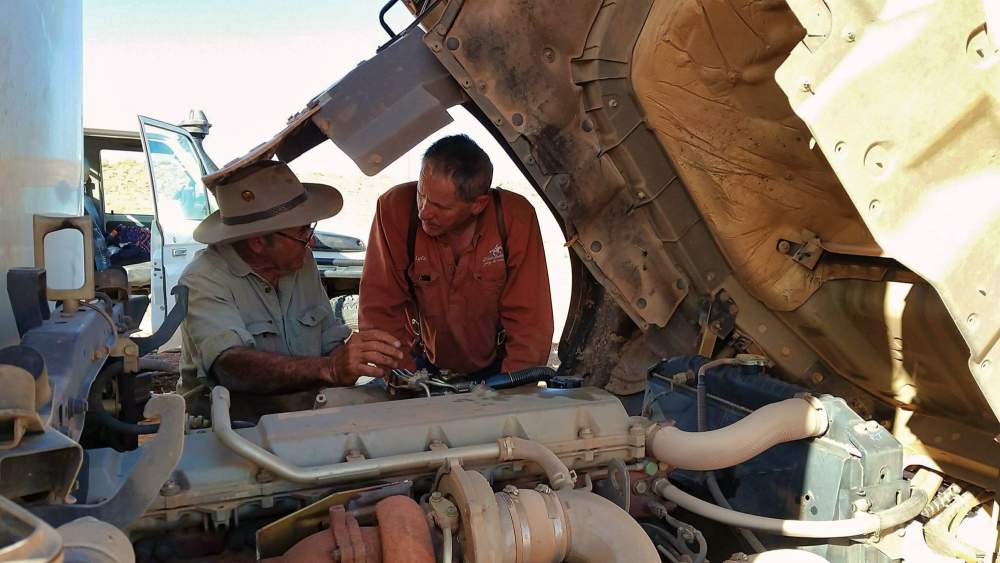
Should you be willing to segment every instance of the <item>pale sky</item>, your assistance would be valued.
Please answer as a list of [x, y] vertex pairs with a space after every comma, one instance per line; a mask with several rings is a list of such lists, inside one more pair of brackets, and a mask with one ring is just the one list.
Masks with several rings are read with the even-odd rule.
[[[137, 114], [176, 123], [185, 119], [189, 109], [203, 109], [213, 125], [205, 147], [219, 166], [241, 155], [281, 130], [289, 117], [364, 59], [374, 56], [376, 48], [389, 38], [377, 21], [382, 0], [328, 0], [285, 2], [270, 0], [172, 0], [164, 3], [141, 0], [87, 0], [84, 5], [84, 123], [86, 127], [137, 130]], [[521, 175], [492, 138], [461, 108], [451, 111], [457, 122], [433, 136], [431, 140], [448, 133], [467, 132], [485, 148], [495, 163], [497, 181], [521, 180]], [[360, 172], [329, 140], [292, 164], [297, 171], [326, 171], [350, 176]], [[389, 176], [412, 180], [419, 167], [419, 155], [428, 143], [424, 143], [383, 173]], [[389, 13], [389, 23], [398, 31], [411, 21], [411, 15], [398, 3]]]
[[[203, 109], [213, 126], [205, 143], [206, 151], [220, 167], [283, 130], [288, 117], [304, 108], [306, 103], [376, 51], [389, 37], [378, 23], [378, 13], [385, 0], [161, 0], [86, 0], [84, 7], [84, 126], [93, 128], [138, 130], [137, 114], [176, 124], [185, 119], [190, 109]], [[467, 133], [487, 151], [495, 167], [494, 184], [504, 184], [528, 196], [535, 203], [546, 248], [558, 339], [569, 303], [570, 269], [561, 229], [530, 188], [518, 189], [515, 185], [528, 183], [489, 133], [460, 107], [451, 110], [455, 122], [430, 137], [380, 174], [400, 182], [416, 179], [422, 152], [436, 139], [447, 134]], [[349, 178], [362, 175], [355, 164], [328, 140], [290, 164], [297, 173], [325, 172]], [[324, 222], [327, 228], [366, 239], [374, 207], [374, 196], [346, 202], [344, 213]], [[389, 13], [388, 23], [398, 32], [412, 21], [411, 15], [398, 3]]]

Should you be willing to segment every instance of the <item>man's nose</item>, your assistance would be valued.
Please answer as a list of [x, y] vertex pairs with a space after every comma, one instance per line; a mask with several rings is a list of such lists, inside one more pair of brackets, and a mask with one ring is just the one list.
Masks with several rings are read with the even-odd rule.
[[429, 206], [425, 205], [423, 207], [418, 209], [418, 218], [423, 221], [428, 221], [433, 218], [433, 214]]

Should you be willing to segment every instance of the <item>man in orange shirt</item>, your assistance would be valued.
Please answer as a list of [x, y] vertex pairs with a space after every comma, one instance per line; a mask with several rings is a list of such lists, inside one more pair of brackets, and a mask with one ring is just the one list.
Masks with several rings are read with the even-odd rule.
[[419, 180], [397, 186], [379, 197], [360, 286], [360, 330], [381, 329], [399, 340], [411, 353], [399, 367], [441, 369], [482, 377], [547, 364], [552, 341], [553, 321], [547, 269], [537, 217], [530, 203], [522, 195], [491, 188], [493, 167], [486, 153], [464, 134], [439, 139], [424, 154]]

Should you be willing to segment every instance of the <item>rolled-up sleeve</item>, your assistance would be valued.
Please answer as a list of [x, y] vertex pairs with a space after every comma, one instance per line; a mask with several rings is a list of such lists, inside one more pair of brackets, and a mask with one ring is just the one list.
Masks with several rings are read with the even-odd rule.
[[184, 331], [188, 334], [186, 344], [195, 349], [189, 351], [193, 360], [198, 366], [199, 378], [203, 378], [210, 373], [214, 362], [228, 349], [236, 347], [254, 347], [254, 339], [246, 329], [243, 320], [231, 291], [222, 283], [202, 274], [182, 277], [181, 283], [189, 288], [188, 305], [188, 312], [184, 322]]

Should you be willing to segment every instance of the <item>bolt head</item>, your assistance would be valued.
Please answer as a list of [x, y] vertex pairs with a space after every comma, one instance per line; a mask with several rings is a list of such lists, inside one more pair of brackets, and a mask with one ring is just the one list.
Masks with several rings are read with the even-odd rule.
[[431, 494], [430, 499], [431, 502], [439, 502], [443, 499], [443, 495], [440, 492], [436, 491]]

